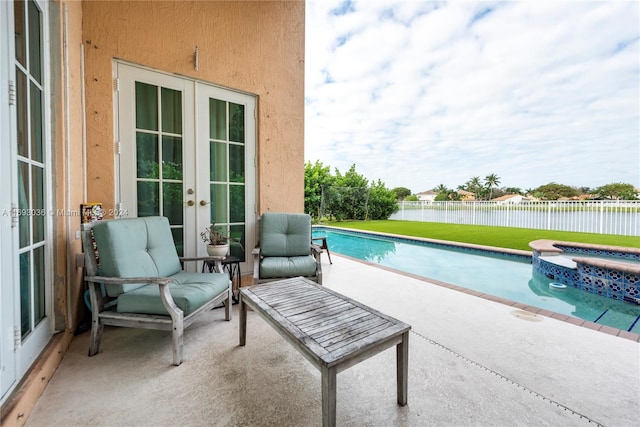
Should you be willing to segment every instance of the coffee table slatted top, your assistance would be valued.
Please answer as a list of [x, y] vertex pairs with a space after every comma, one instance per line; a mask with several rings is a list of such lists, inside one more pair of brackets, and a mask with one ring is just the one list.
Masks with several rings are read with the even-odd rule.
[[240, 289], [244, 296], [275, 320], [280, 327], [285, 328], [289, 336], [311, 351], [310, 356], [328, 367], [339, 365], [342, 361], [357, 357], [358, 353], [366, 351], [373, 343], [380, 343], [396, 338], [411, 329], [409, 325], [308, 280], [301, 278], [292, 278], [265, 285], [259, 285]]

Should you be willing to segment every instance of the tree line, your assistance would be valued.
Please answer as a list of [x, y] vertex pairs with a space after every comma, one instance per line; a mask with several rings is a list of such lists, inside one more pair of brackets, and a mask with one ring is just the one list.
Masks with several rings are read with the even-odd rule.
[[[590, 200], [638, 200], [638, 192], [632, 184], [616, 182], [608, 184], [592, 189], [588, 187], [575, 187], [553, 182], [542, 185], [536, 188], [522, 189], [518, 187], [498, 187], [502, 178], [493, 173], [482, 179], [476, 175], [455, 189], [449, 188], [445, 184], [440, 184], [431, 190], [437, 193], [435, 201], [464, 200], [466, 192], [471, 194], [474, 200], [489, 200], [506, 195], [521, 195], [541, 200], [547, 200], [570, 199], [585, 196]], [[392, 189], [401, 201], [417, 201], [418, 197], [405, 187], [400, 187]]]
[[387, 188], [381, 180], [370, 181], [356, 171], [356, 167], [354, 163], [347, 172], [342, 174], [336, 167], [332, 175], [330, 166], [325, 166], [321, 161], [316, 161], [313, 165], [310, 161], [305, 164], [304, 175], [305, 190], [304, 203], [305, 212], [311, 215], [316, 221], [323, 218], [339, 220], [371, 220], [388, 219], [390, 215], [398, 210], [398, 199], [395, 192]]
[[[304, 174], [304, 204], [305, 212], [311, 215], [315, 220], [325, 219], [346, 220], [374, 220], [387, 219], [399, 209], [398, 201], [417, 201], [418, 197], [405, 187], [388, 188], [381, 180], [370, 181], [356, 171], [356, 164], [352, 165], [344, 175], [335, 167], [333, 174], [330, 166], [318, 161], [314, 163], [309, 162], [305, 163]], [[475, 200], [490, 200], [508, 194], [517, 194], [542, 200], [556, 200], [564, 198], [576, 198], [587, 194], [591, 200], [638, 200], [637, 192], [632, 184], [622, 183], [611, 183], [592, 189], [585, 187], [574, 187], [553, 182], [535, 188], [523, 189], [516, 187], [498, 187], [502, 179], [494, 172], [482, 178], [476, 175], [455, 189], [450, 188], [443, 184], [434, 187], [433, 191], [438, 192], [435, 201], [462, 200], [464, 195], [463, 191], [471, 194]]]

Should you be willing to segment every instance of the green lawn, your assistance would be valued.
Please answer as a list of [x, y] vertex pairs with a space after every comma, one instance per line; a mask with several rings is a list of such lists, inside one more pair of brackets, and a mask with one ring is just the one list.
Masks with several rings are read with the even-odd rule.
[[466, 225], [395, 220], [382, 220], [378, 221], [356, 221], [326, 222], [322, 224], [360, 230], [384, 232], [401, 235], [452, 241], [506, 248], [525, 250], [531, 250], [528, 244], [533, 240], [544, 239], [569, 241], [598, 244], [640, 248], [640, 237], [636, 237], [589, 233], [584, 233], [503, 227]]

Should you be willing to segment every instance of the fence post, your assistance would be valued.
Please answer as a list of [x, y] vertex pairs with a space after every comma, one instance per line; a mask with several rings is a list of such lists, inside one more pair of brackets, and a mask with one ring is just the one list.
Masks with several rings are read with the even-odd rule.
[[599, 233], [602, 234], [603, 234], [604, 214], [604, 200], [601, 200], [600, 203], [600, 214], [599, 229]]
[[476, 220], [476, 207], [477, 203], [475, 200], [471, 203], [473, 203], [472, 208], [473, 209], [472, 214], [472, 223], [473, 225], [477, 225]]

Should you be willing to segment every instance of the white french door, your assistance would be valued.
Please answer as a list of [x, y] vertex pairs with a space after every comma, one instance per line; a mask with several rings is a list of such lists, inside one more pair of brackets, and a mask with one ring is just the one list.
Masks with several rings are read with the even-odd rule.
[[159, 215], [169, 218], [178, 253], [185, 256], [206, 255], [206, 247], [199, 233], [213, 221], [216, 228], [233, 238], [230, 254], [240, 259], [242, 272], [251, 271], [250, 248], [254, 247], [255, 213], [255, 97], [199, 82], [122, 63], [116, 62], [115, 73], [118, 80], [117, 103], [117, 133], [120, 145], [119, 168], [119, 212], [128, 217]]
[[[11, 192], [6, 187], [0, 190], [0, 206], [2, 210], [0, 222], [0, 320], [2, 329], [0, 331], [0, 398], [4, 398], [11, 385], [16, 381], [16, 366], [12, 340], [14, 333], [14, 305], [16, 288], [14, 284], [13, 269], [11, 261], [13, 257], [12, 242], [13, 236], [11, 212], [12, 206]], [[0, 101], [0, 182], [12, 182], [12, 140], [10, 130], [15, 126], [11, 126], [9, 103]], [[10, 66], [13, 62], [10, 50], [10, 23], [14, 20], [9, 18], [10, 14], [8, 2], [2, 2], [0, 6], [0, 29], [0, 77], [2, 93], [9, 93], [10, 71]]]
[[49, 91], [46, 47], [48, 43], [48, 19], [47, 2], [36, 0], [17, 0], [0, 4], [0, 60], [3, 64], [0, 69], [3, 86], [8, 83], [9, 102], [2, 106], [1, 115], [0, 175], [1, 179], [0, 200], [2, 215], [0, 222], [0, 300], [1, 304], [0, 365], [0, 398], [4, 399], [40, 353], [53, 334], [51, 294], [52, 286], [50, 184], [51, 180], [49, 122]]

